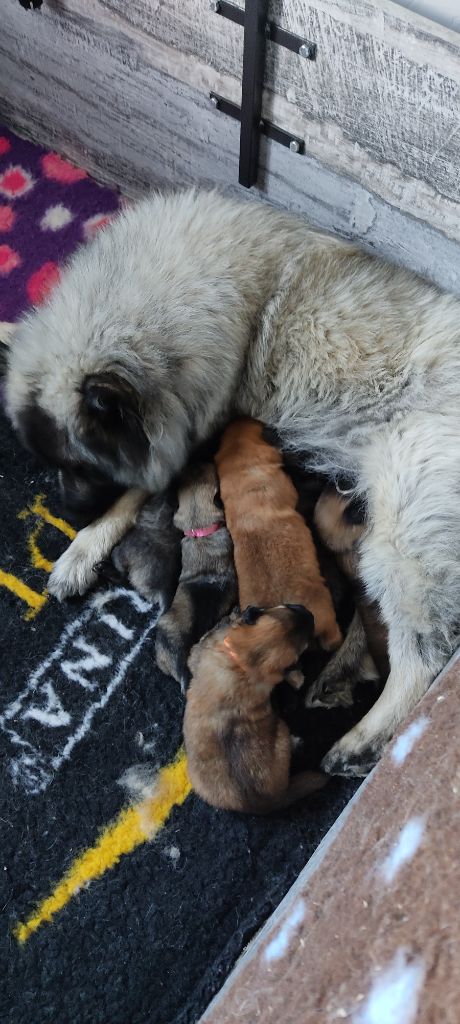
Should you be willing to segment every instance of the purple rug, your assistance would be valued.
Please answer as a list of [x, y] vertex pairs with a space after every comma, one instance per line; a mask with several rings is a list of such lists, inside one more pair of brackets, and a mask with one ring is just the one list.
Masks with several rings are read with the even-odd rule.
[[0, 321], [15, 321], [30, 305], [37, 305], [44, 300], [59, 276], [61, 266], [80, 243], [90, 240], [94, 234], [120, 207], [120, 198], [114, 190], [100, 186], [84, 171], [72, 165], [57, 154], [19, 138], [9, 131], [0, 127]]

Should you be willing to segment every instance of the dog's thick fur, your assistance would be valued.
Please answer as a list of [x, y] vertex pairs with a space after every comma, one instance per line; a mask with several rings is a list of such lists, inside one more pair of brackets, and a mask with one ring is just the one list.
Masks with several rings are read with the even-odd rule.
[[305, 606], [314, 615], [315, 635], [324, 650], [333, 651], [341, 644], [342, 636], [336, 618], [331, 595], [321, 575], [312, 535], [296, 508], [298, 501], [297, 491], [283, 468], [281, 453], [263, 438], [263, 424], [243, 417], [226, 427], [215, 459], [227, 524], [234, 546], [234, 558], [238, 581], [239, 603], [241, 610], [251, 605], [268, 607], [289, 602]]
[[[460, 302], [406, 271], [387, 265], [339, 240], [309, 230], [301, 219], [266, 207], [193, 191], [175, 195], [150, 197], [127, 210], [74, 257], [48, 302], [25, 319], [11, 352], [6, 389], [9, 414], [26, 442], [61, 467], [99, 467], [116, 483], [158, 492], [183, 467], [193, 446], [238, 414], [254, 416], [278, 430], [285, 447], [303, 453], [333, 479], [342, 474], [354, 478], [356, 492], [366, 496], [369, 528], [361, 546], [361, 572], [370, 598], [378, 601], [389, 633], [390, 674], [382, 695], [364, 719], [331, 750], [324, 763], [330, 772], [363, 774], [375, 762], [388, 739], [427, 688], [458, 643], [460, 600]], [[51, 590], [62, 597], [76, 591], [107, 552], [108, 537], [101, 525], [65, 552], [50, 579]]]
[[[213, 462], [192, 466], [182, 477], [178, 492], [178, 507], [174, 517], [175, 528], [182, 532], [181, 549], [182, 561], [179, 582], [172, 604], [159, 621], [156, 640], [156, 657], [158, 665], [165, 674], [173, 676], [185, 690], [190, 677], [187, 662], [191, 648], [235, 607], [238, 598], [231, 537], [226, 527], [223, 509], [216, 504], [219, 489], [216, 471]], [[184, 531], [197, 530], [219, 523], [219, 530], [207, 536], [186, 536]]]
[[323, 670], [307, 694], [307, 706], [315, 706], [319, 704], [330, 707], [339, 704], [351, 704], [353, 700], [353, 690], [358, 682], [379, 679], [384, 683], [389, 675], [388, 644], [388, 633], [380, 615], [377, 603], [368, 600], [359, 575], [359, 547], [366, 531], [365, 507], [359, 502], [338, 492], [333, 485], [324, 489], [315, 506], [314, 522], [321, 540], [335, 556], [342, 571], [352, 585], [356, 609], [344, 642], [340, 649]]
[[189, 661], [192, 677], [187, 695], [184, 723], [184, 736], [190, 780], [196, 792], [209, 803], [224, 809], [252, 813], [266, 813], [286, 807], [324, 785], [325, 777], [316, 772], [303, 772], [290, 778], [291, 739], [288, 727], [276, 714], [271, 703], [272, 690], [285, 676], [286, 671], [299, 657], [313, 635], [313, 618], [301, 608], [281, 606], [273, 609], [252, 609], [249, 623], [244, 616], [208, 634], [192, 651]]

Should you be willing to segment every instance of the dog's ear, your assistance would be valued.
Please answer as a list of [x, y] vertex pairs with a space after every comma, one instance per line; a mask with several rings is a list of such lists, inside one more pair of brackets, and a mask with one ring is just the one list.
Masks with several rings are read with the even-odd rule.
[[126, 458], [139, 460], [142, 456], [146, 457], [149, 449], [149, 441], [145, 427], [142, 399], [134, 384], [114, 370], [86, 376], [81, 388], [82, 410], [85, 427], [91, 439], [92, 448], [104, 454], [108, 453], [117, 458], [122, 451]]
[[252, 625], [256, 623], [263, 613], [263, 609], [259, 607], [255, 606], [247, 606], [247, 608], [242, 612], [241, 617], [241, 621], [246, 625]]
[[105, 421], [117, 418], [122, 419], [127, 413], [139, 415], [140, 411], [139, 397], [134, 387], [115, 372], [103, 372], [87, 376], [83, 382], [82, 391], [83, 400], [88, 411]]

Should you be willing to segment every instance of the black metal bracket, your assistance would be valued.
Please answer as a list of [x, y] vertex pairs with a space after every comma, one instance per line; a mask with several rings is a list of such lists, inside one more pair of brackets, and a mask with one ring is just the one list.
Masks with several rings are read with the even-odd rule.
[[[265, 34], [267, 39], [292, 51], [297, 53], [305, 59], [315, 61], [317, 50], [316, 44], [305, 38], [297, 35], [281, 28], [271, 21], [266, 21]], [[209, 0], [210, 9], [214, 12], [243, 27], [245, 23], [245, 11], [227, 0]]]
[[257, 180], [258, 172], [261, 112], [266, 36], [265, 32], [268, 0], [249, 0], [245, 6], [242, 87], [242, 98], [240, 120], [241, 124], [240, 137], [239, 172], [239, 183], [249, 189]]
[[215, 108], [240, 121], [239, 183], [248, 188], [256, 183], [258, 174], [259, 141], [261, 133], [297, 153], [304, 153], [304, 141], [262, 118], [261, 111], [266, 39], [290, 49], [306, 59], [316, 60], [316, 45], [310, 41], [281, 29], [267, 18], [268, 0], [246, 0], [244, 10], [225, 0], [209, 0], [210, 10], [244, 27], [242, 94], [241, 107], [215, 93], [209, 95]]
[[[294, 153], [300, 154], [304, 154], [304, 140], [293, 133], [289, 133], [263, 118], [260, 118], [258, 128], [260, 133], [284, 146]], [[214, 92], [209, 92], [210, 100], [215, 109], [241, 122], [241, 107]]]

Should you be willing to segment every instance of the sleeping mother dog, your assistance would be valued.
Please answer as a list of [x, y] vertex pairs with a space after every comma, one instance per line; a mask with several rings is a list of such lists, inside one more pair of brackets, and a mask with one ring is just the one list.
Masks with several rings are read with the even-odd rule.
[[341, 241], [310, 230], [301, 219], [257, 203], [240, 203], [213, 193], [187, 192], [167, 196], [155, 195], [126, 210], [87, 247], [76, 253], [48, 302], [24, 320], [10, 356], [6, 388], [9, 416], [27, 445], [48, 457], [64, 473], [63, 488], [71, 487], [73, 476], [128, 489], [103, 518], [81, 531], [51, 573], [50, 588], [59, 599], [85, 590], [95, 579], [94, 569], [134, 520], [146, 493], [162, 491], [187, 461], [191, 450], [236, 415], [251, 415], [277, 430], [286, 449], [308, 455], [308, 462], [332, 479], [346, 475], [366, 502], [369, 523], [360, 545], [360, 570], [369, 598], [378, 602], [389, 636], [390, 671], [383, 693], [367, 715], [330, 750], [322, 764], [328, 772], [362, 776], [373, 765], [396, 728], [421, 697], [456, 646], [459, 636], [460, 584], [460, 302], [404, 270], [389, 266]]

